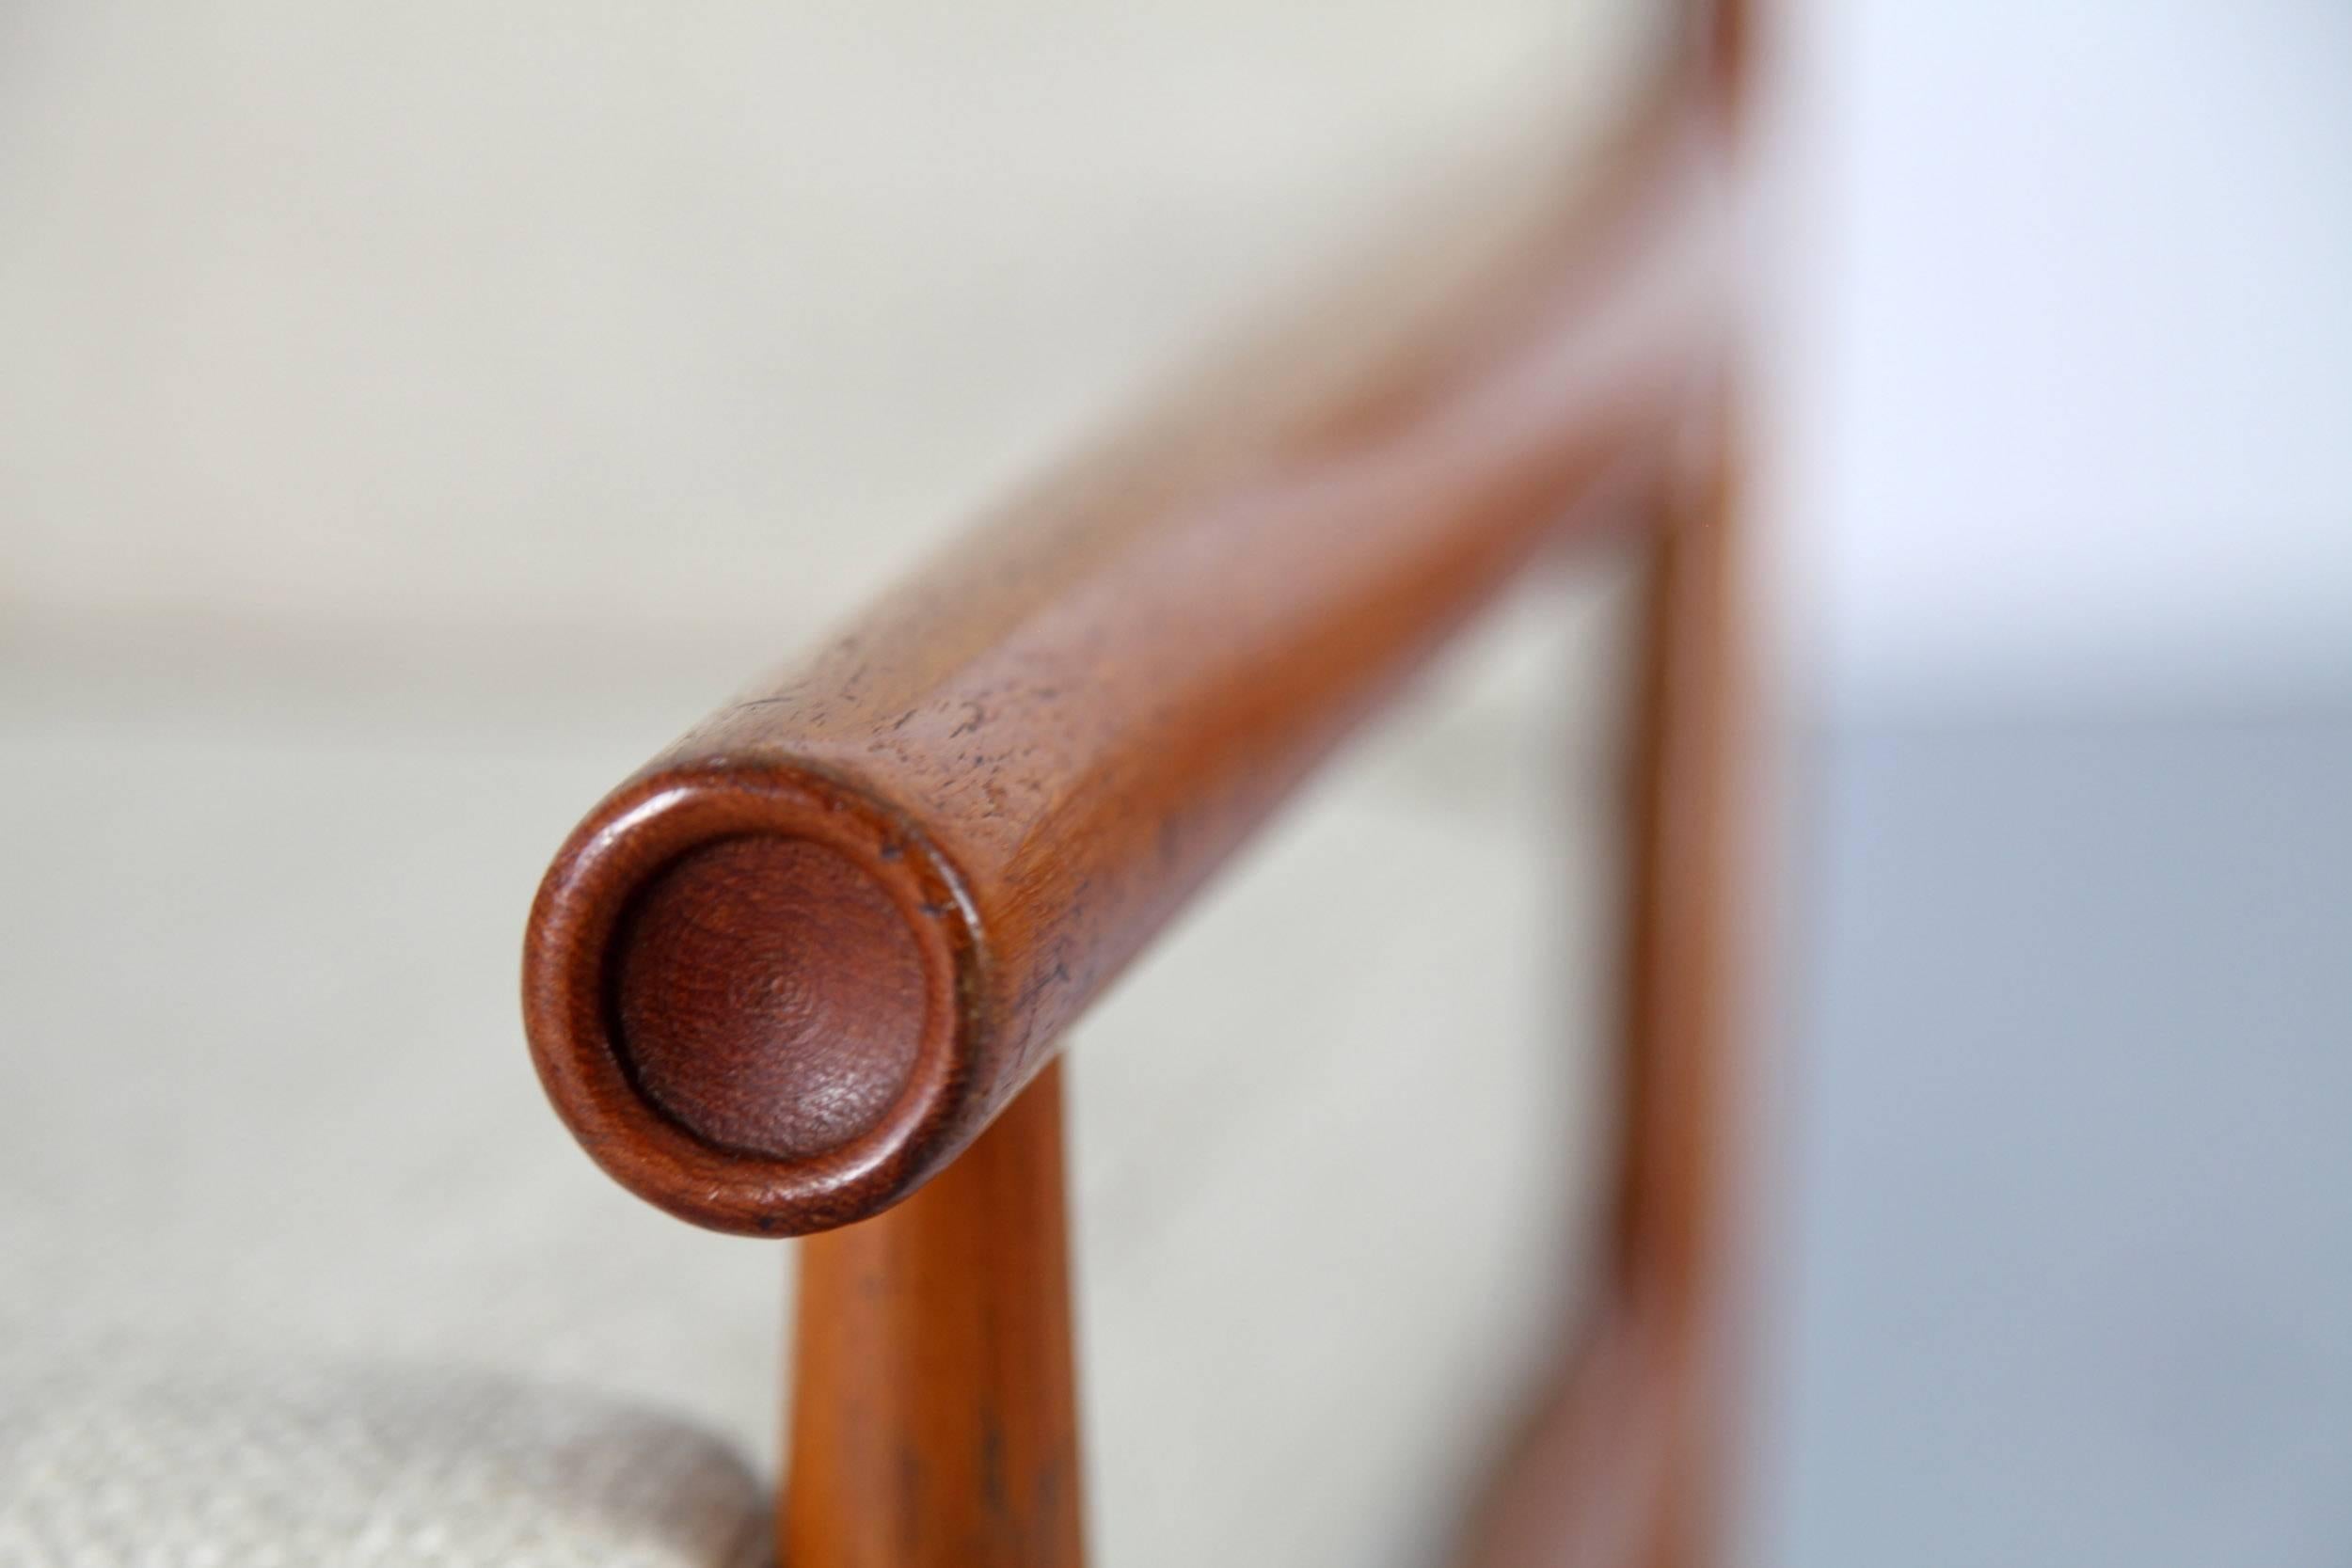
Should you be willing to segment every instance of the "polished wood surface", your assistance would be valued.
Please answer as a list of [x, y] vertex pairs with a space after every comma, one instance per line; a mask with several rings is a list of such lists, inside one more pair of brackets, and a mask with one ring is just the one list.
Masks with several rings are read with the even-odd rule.
[[541, 888], [526, 949], [526, 1019], [542, 1081], [581, 1143], [625, 1185], [689, 1220], [746, 1233], [802, 1234], [873, 1214], [942, 1169], [1041, 1068], [1063, 1032], [1311, 768], [1546, 542], [1646, 482], [1721, 332], [1723, 264], [1714, 140], [1705, 121], [1661, 100], [1578, 182], [1557, 168], [1505, 211], [1415, 236], [1416, 265], [1338, 289], [969, 535], [832, 639], [695, 729], [598, 805], [561, 851]]
[[801, 1568], [1075, 1568], [1083, 1561], [1082, 1497], [1067, 1251], [1060, 1064], [1053, 1061], [942, 1178], [885, 1215], [812, 1238], [802, 1245], [790, 1452], [778, 1523], [778, 1561]]

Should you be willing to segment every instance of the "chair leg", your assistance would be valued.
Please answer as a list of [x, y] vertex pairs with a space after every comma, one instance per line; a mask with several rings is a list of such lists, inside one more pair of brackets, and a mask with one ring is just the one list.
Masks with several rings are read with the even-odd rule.
[[1717, 1556], [1724, 1432], [1732, 1416], [1725, 1338], [1732, 1240], [1725, 1202], [1740, 1046], [1736, 1006], [1742, 666], [1734, 515], [1726, 467], [1719, 458], [1677, 477], [1666, 492], [1645, 586], [1630, 769], [1619, 1162], [1597, 1315], [1569, 1345], [1558, 1381], [1532, 1416], [1474, 1515], [1457, 1563], [1463, 1568], [1692, 1568]]
[[779, 1562], [800, 1568], [1080, 1568], [1084, 1552], [1065, 1202], [1060, 1064], [1050, 1064], [969, 1149], [920, 1192], [883, 1215], [802, 1242], [789, 1461], [778, 1515]]
[[1652, 568], [1644, 637], [1643, 714], [1635, 757], [1635, 844], [1628, 959], [1624, 1152], [1612, 1263], [1620, 1297], [1653, 1321], [1670, 1404], [1651, 1542], [1641, 1560], [1650, 1568], [1688, 1568], [1719, 1556], [1724, 1435], [1734, 1417], [1727, 1338], [1736, 1235], [1728, 1205], [1736, 1156], [1740, 1036], [1739, 933], [1741, 929], [1746, 662], [1734, 475], [1720, 451], [1674, 487]]

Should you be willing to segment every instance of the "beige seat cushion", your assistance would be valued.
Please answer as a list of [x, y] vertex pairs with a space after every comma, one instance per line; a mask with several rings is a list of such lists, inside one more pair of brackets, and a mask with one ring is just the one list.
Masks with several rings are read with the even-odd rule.
[[704, 1430], [637, 1405], [495, 1374], [389, 1363], [325, 1364], [277, 1351], [236, 1353], [191, 1342], [103, 1335], [67, 1351], [53, 1338], [12, 1337], [16, 1352], [0, 1358], [0, 1563], [21, 1568], [746, 1568], [766, 1559], [767, 1497], [741, 1456]]

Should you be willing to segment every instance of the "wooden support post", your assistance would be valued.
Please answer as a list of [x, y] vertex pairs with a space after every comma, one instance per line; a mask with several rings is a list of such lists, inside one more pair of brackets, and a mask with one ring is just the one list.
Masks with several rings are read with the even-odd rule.
[[960, 1159], [914, 1196], [883, 1215], [803, 1242], [788, 1466], [778, 1515], [779, 1562], [794, 1568], [1077, 1568], [1083, 1561], [1081, 1487], [1066, 1225], [1060, 1066], [1053, 1061]]
[[1744, 667], [1735, 506], [1728, 460], [1718, 452], [1678, 474], [1665, 491], [1644, 599], [1631, 767], [1620, 1159], [1597, 1312], [1565, 1359], [1559, 1383], [1534, 1416], [1474, 1518], [1457, 1564], [1469, 1568], [1691, 1568], [1715, 1558], [1722, 1497], [1719, 1448], [1733, 1412], [1724, 1342], [1733, 1241], [1725, 1211], [1740, 1056], [1737, 948]]
[[1642, 1561], [1649, 1568], [1692, 1568], [1719, 1555], [1723, 1445], [1734, 1412], [1724, 1340], [1734, 1252], [1728, 1203], [1740, 1128], [1736, 1114], [1741, 1060], [1739, 938], [1745, 881], [1741, 875], [1746, 662], [1732, 461], [1718, 432], [1718, 451], [1677, 487], [1656, 549], [1645, 631], [1644, 715], [1637, 751], [1637, 854], [1632, 889], [1623, 1168], [1613, 1266], [1628, 1306], [1646, 1321], [1661, 1363], [1665, 1414], [1656, 1500]]

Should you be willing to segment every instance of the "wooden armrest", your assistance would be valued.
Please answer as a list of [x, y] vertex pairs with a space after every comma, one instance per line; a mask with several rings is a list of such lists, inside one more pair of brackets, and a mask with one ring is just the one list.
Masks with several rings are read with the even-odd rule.
[[554, 1105], [598, 1163], [628, 1188], [687, 1220], [748, 1234], [799, 1234], [865, 1218], [910, 1193], [968, 1145], [1047, 1060], [1061, 1034], [1312, 767], [1554, 533], [1653, 472], [1719, 352], [1724, 251], [1705, 83], [1664, 94], [1581, 183], [1554, 170], [1474, 223], [1407, 236], [1412, 265], [1316, 303], [952, 546], [812, 654], [693, 729], [596, 806], [554, 859], [532, 912], [525, 959], [525, 1011], [535, 1061]]

